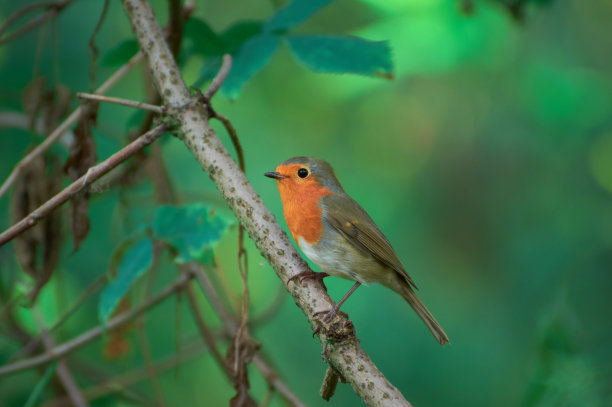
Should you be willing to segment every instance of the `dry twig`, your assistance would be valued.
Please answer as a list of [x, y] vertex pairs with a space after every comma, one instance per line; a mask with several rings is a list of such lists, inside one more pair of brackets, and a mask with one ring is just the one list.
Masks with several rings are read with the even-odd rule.
[[[70, 372], [64, 359], [60, 358], [56, 368], [56, 374], [60, 382], [66, 391], [67, 394], [75, 407], [88, 407], [89, 405], [83, 396], [71, 373]], [[41, 332], [40, 334], [45, 348], [48, 351], [55, 347], [55, 343], [50, 333], [45, 329], [41, 314], [36, 308], [35, 313], [35, 318]]]
[[95, 94], [86, 93], [77, 93], [77, 97], [81, 99], [95, 100], [105, 102], [117, 104], [125, 106], [132, 107], [153, 112], [159, 114], [163, 114], [164, 110], [163, 107], [152, 105], [147, 103], [118, 98]]
[[79, 178], [26, 217], [1, 234], [0, 235], [0, 247], [19, 234], [35, 225], [41, 219], [68, 200], [84, 188], [126, 160], [146, 146], [150, 144], [164, 133], [168, 129], [168, 125], [162, 124], [141, 136], [125, 147], [101, 163], [89, 169], [86, 174]]
[[27, 5], [18, 10], [10, 16], [9, 16], [0, 29], [0, 35], [4, 32], [13, 21], [25, 14], [38, 8], [47, 8], [48, 10], [44, 13], [36, 17], [16, 30], [0, 38], [0, 45], [7, 43], [17, 38], [54, 17], [74, 0], [60, 0], [62, 1], [50, 2], [40, 2]]
[[64, 356], [87, 344], [100, 336], [105, 332], [109, 332], [119, 327], [152, 308], [171, 295], [180, 290], [194, 277], [190, 274], [183, 274], [177, 279], [168, 285], [159, 293], [137, 307], [114, 317], [108, 321], [104, 329], [99, 325], [73, 339], [62, 344], [54, 347], [43, 354], [27, 359], [7, 365], [0, 366], [0, 376], [9, 374], [44, 364]]

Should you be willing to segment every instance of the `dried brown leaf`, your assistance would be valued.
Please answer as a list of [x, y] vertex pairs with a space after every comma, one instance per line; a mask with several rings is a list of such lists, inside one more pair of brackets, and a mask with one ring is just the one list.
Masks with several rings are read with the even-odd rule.
[[[36, 285], [29, 295], [31, 301], [35, 300], [40, 290], [47, 282], [51, 276], [58, 262], [61, 245], [61, 227], [60, 214], [57, 210], [39, 221], [35, 226], [18, 236], [14, 240], [14, 248], [16, 259], [25, 273], [32, 277]], [[52, 165], [52, 174], [47, 173], [48, 159], [43, 155], [34, 160], [25, 168], [12, 197], [11, 206], [11, 214], [14, 223], [27, 216], [36, 209], [60, 189], [61, 181], [57, 160], [53, 160], [55, 165]]]
[[[108, 339], [104, 347], [104, 356], [109, 359], [119, 359], [127, 355], [131, 349], [131, 344], [128, 338], [129, 335], [133, 329], [134, 323], [129, 322], [110, 332]], [[124, 297], [120, 301], [112, 315], [115, 316], [130, 310], [131, 306], [129, 299]]]
[[239, 329], [228, 350], [226, 356], [226, 362], [231, 371], [233, 384], [237, 393], [230, 401], [230, 407], [255, 407], [257, 404], [248, 393], [250, 386], [248, 378], [248, 365], [252, 360], [255, 353], [261, 345], [252, 339], [246, 327]]
[[45, 98], [45, 91], [46, 77], [37, 77], [30, 82], [25, 88], [21, 96], [23, 106], [28, 122], [28, 127], [33, 127], [36, 116], [44, 102]]
[[[64, 171], [69, 177], [73, 181], [85, 174], [96, 162], [96, 146], [91, 129], [96, 123], [98, 103], [84, 105], [84, 112], [74, 132], [74, 139], [70, 149], [69, 156], [64, 166]], [[73, 247], [76, 252], [80, 245], [89, 232], [90, 224], [88, 216], [88, 200], [90, 194], [88, 190], [84, 190], [73, 197], [70, 203], [71, 219], [71, 230], [73, 238]]]

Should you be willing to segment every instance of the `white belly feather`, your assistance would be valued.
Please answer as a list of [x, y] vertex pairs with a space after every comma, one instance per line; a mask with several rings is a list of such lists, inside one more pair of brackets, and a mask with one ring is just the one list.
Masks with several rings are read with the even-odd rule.
[[[326, 247], [322, 249], [316, 245], [307, 243], [301, 236], [299, 240], [299, 245], [304, 254], [323, 271], [330, 275], [354, 281], [358, 281], [365, 285], [378, 282], [384, 267], [375, 259], [353, 246], [347, 245], [340, 240], [345, 238], [339, 235], [336, 241], [327, 241]], [[359, 266], [362, 270], [354, 270]], [[379, 275], [377, 276], [373, 275], [372, 272]]]

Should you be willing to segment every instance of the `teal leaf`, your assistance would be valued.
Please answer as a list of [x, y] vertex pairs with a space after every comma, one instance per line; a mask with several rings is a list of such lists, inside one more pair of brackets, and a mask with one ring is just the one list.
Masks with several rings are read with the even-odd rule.
[[178, 251], [175, 261], [181, 264], [189, 261], [203, 261], [211, 259], [211, 251], [214, 246], [224, 235], [231, 223], [219, 216], [211, 216], [208, 206], [201, 204], [193, 204], [181, 206], [162, 206], [157, 209], [152, 226], [156, 237], [167, 242]]
[[100, 320], [105, 324], [121, 299], [137, 279], [151, 267], [153, 259], [153, 241], [147, 238], [139, 241], [125, 253], [118, 268], [117, 276], [104, 290], [101, 294], [98, 311]]
[[220, 38], [223, 45], [224, 53], [234, 54], [244, 42], [262, 32], [262, 22], [256, 21], [245, 21], [234, 24], [223, 33], [221, 34]]
[[279, 45], [279, 40], [277, 36], [266, 34], [262, 34], [251, 38], [244, 42], [234, 57], [231, 70], [227, 78], [221, 88], [221, 90], [228, 98], [233, 99], [238, 96], [243, 86], [253, 75], [267, 64]]
[[193, 53], [204, 56], [219, 56], [223, 54], [224, 50], [224, 46], [221, 39], [210, 27], [207, 23], [200, 19], [196, 18], [191, 18], [185, 23], [184, 32], [184, 38], [188, 40], [188, 48], [190, 49], [190, 53]]
[[344, 74], [349, 73], [370, 76], [382, 77], [388, 79], [393, 79], [391, 51], [387, 41], [374, 42], [355, 37], [335, 36], [314, 36], [287, 36], [286, 39], [295, 58], [301, 63], [315, 72]]
[[321, 8], [332, 2], [334, 0], [294, 0], [286, 6], [278, 10], [264, 25], [264, 31], [269, 32], [282, 32], [287, 30], [300, 24], [309, 18], [313, 14]]
[[122, 65], [128, 62], [130, 58], [134, 56], [138, 52], [139, 48], [138, 42], [134, 39], [130, 39], [122, 42], [116, 46], [106, 53], [101, 62], [102, 65], [108, 67], [117, 67]]

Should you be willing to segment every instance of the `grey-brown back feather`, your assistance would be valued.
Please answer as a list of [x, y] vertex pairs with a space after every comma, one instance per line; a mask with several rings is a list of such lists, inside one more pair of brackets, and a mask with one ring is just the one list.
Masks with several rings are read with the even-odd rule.
[[410, 276], [408, 275], [393, 249], [390, 243], [371, 218], [367, 213], [360, 205], [344, 192], [323, 197], [322, 201], [328, 222], [358, 248], [371, 255], [379, 261], [396, 271], [411, 287], [417, 288]]

